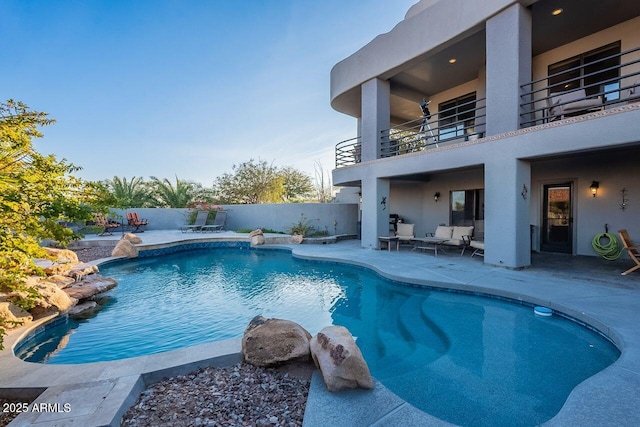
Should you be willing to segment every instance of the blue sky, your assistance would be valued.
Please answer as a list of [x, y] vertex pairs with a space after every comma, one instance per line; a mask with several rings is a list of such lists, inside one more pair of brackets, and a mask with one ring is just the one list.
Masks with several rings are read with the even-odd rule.
[[379, 34], [391, 30], [417, 0], [199, 0], [1, 0], [0, 9], [1, 70], [0, 98], [20, 100], [35, 110], [48, 112], [58, 123], [43, 129], [45, 137], [36, 141], [37, 150], [64, 158], [84, 169], [77, 175], [92, 180], [135, 176], [193, 180], [210, 187], [215, 177], [232, 170], [232, 165], [253, 159], [267, 160], [278, 166], [292, 166], [313, 176], [315, 162], [320, 162], [326, 172], [333, 168], [333, 150], [336, 143], [356, 135], [356, 120], [332, 110], [329, 101], [329, 78], [331, 68]]

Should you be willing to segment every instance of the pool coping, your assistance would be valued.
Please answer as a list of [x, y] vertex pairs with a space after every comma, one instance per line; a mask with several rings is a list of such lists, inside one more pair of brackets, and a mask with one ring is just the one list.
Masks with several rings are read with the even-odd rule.
[[[560, 412], [544, 425], [565, 425], [570, 422], [585, 425], [623, 425], [640, 424], [640, 411], [635, 407], [640, 395], [640, 328], [631, 314], [640, 310], [640, 290], [602, 287], [541, 274], [486, 266], [478, 262], [462, 266], [476, 269], [473, 274], [463, 268], [451, 267], [443, 273], [441, 261], [424, 255], [397, 254], [365, 249], [355, 250], [355, 243], [340, 243], [330, 245], [300, 245], [282, 244], [266, 245], [263, 249], [287, 249], [297, 258], [353, 264], [370, 269], [387, 278], [418, 285], [492, 295], [549, 307], [594, 327], [609, 336], [622, 353], [615, 363], [577, 386], [572, 392]], [[194, 346], [158, 354], [114, 361], [75, 365], [47, 365], [22, 361], [13, 355], [13, 348], [21, 338], [39, 325], [37, 323], [11, 332], [5, 339], [5, 349], [0, 354], [0, 394], [29, 397], [41, 393], [35, 403], [70, 403], [63, 399], [73, 399], [72, 412], [25, 413], [18, 416], [10, 425], [58, 425], [66, 420], [91, 425], [119, 425], [120, 419], [147, 385], [166, 377], [185, 373], [203, 366], [229, 366], [242, 360], [240, 338]], [[377, 381], [373, 391], [358, 390], [336, 393], [327, 392], [321, 377], [316, 371], [313, 376], [304, 419], [304, 426], [329, 425], [354, 425], [349, 420], [368, 425], [451, 425], [407, 404]], [[625, 315], [612, 317], [610, 311], [598, 310], [594, 302], [615, 306]], [[166, 243], [174, 246], [178, 243], [200, 242], [204, 239], [195, 237]], [[111, 257], [93, 261], [97, 265], [116, 259]], [[567, 287], [574, 291], [582, 294], [567, 297]], [[547, 280], [544, 287], [534, 282], [539, 279]], [[142, 249], [162, 244], [140, 245]], [[416, 260], [425, 265], [415, 269]], [[554, 292], [551, 287], [560, 287]]]

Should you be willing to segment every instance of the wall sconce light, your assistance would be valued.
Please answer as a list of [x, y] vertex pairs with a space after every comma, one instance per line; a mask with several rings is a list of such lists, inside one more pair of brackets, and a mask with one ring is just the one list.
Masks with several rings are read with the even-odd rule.
[[599, 182], [597, 181], [592, 181], [592, 183], [590, 187], [589, 186], [592, 196], [595, 198], [597, 195], [597, 191], [599, 187]]
[[523, 189], [521, 193], [522, 198], [525, 200], [527, 199], [527, 196], [528, 190], [525, 183], [524, 185], [523, 183]]
[[435, 192], [434, 197], [435, 202], [438, 202], [438, 200], [440, 197], [440, 192]]

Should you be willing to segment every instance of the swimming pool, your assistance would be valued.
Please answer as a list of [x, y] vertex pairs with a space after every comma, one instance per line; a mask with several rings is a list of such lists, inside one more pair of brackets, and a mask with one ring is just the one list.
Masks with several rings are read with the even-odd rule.
[[617, 349], [597, 333], [557, 316], [546, 318], [535, 316], [531, 307], [511, 304], [499, 300], [412, 287], [389, 281], [366, 269], [333, 263], [298, 260], [283, 251], [240, 249], [211, 249], [185, 252], [101, 266], [102, 273], [116, 278], [121, 284], [110, 293], [104, 310], [91, 320], [59, 325], [17, 348], [17, 355], [27, 360], [54, 363], [72, 363], [116, 359], [157, 352], [241, 335], [249, 320], [257, 314], [294, 320], [314, 334], [329, 323], [344, 325], [354, 334], [374, 376], [398, 395], [426, 412], [456, 424], [491, 425], [534, 425], [545, 421], [557, 413], [571, 390], [580, 382], [611, 364], [619, 355]]

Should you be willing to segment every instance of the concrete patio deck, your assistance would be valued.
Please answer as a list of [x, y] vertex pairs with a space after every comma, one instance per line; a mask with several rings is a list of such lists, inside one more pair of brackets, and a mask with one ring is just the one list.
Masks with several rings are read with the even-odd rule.
[[[621, 357], [610, 367], [586, 380], [573, 390], [561, 411], [544, 425], [616, 426], [640, 425], [640, 321], [640, 274], [620, 275], [632, 261], [607, 262], [598, 258], [534, 254], [531, 268], [517, 271], [484, 265], [481, 258], [461, 257], [456, 251], [437, 256], [404, 250], [392, 252], [361, 249], [358, 241], [343, 241], [336, 244], [318, 245], [267, 245], [274, 248], [290, 248], [295, 256], [311, 259], [326, 259], [369, 267], [389, 278], [414, 283], [492, 294], [547, 306], [589, 324], [609, 336], [622, 352]], [[70, 411], [26, 413], [17, 417], [10, 426], [119, 425], [120, 419], [146, 385], [165, 377], [187, 372], [207, 365], [224, 366], [240, 361], [240, 339], [235, 339], [125, 360], [77, 365], [46, 365], [23, 362], [15, 357], [11, 349], [27, 331], [13, 331], [5, 340], [6, 349], [0, 355], [0, 396], [26, 397], [40, 394], [36, 402], [48, 404], [70, 404]], [[321, 377], [316, 373], [313, 378], [303, 425], [310, 427], [329, 425], [345, 426], [450, 425], [410, 406], [378, 383], [373, 391], [358, 390], [334, 394], [327, 392]], [[198, 240], [246, 240], [246, 236], [231, 232], [182, 234], [178, 231], [149, 231], [140, 235], [143, 250], [163, 245]], [[120, 239], [120, 235], [87, 238], [84, 245]]]

